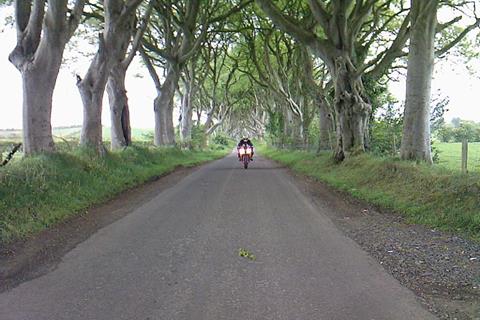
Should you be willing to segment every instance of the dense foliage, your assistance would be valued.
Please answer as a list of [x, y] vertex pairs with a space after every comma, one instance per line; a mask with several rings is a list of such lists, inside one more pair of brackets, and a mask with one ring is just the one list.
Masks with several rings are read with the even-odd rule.
[[443, 142], [461, 142], [465, 140], [469, 142], [480, 142], [480, 124], [472, 121], [465, 121], [461, 120], [458, 124], [444, 124], [436, 130], [436, 135], [439, 140]]

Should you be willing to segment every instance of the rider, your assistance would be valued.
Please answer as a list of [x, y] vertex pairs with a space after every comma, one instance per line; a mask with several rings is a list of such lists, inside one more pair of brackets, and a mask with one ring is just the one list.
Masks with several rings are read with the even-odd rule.
[[254, 151], [253, 145], [250, 139], [249, 138], [244, 136], [239, 142], [237, 145], [237, 154], [240, 162], [240, 159], [241, 161], [239, 150], [240, 147], [246, 146], [250, 146], [252, 149], [251, 160], [253, 160]]

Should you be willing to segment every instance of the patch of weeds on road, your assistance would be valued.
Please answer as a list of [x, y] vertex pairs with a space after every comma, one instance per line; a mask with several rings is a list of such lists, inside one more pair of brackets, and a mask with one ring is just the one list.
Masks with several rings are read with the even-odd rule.
[[250, 252], [249, 250], [242, 248], [241, 247], [238, 251], [238, 253], [240, 257], [244, 257], [252, 261], [255, 261], [256, 259], [255, 255]]

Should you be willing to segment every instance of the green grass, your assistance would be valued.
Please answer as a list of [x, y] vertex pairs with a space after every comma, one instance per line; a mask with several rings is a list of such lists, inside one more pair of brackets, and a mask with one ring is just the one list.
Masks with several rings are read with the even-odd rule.
[[[461, 159], [462, 143], [434, 143], [434, 147], [439, 151], [439, 160], [438, 165], [447, 168], [454, 170], [461, 170]], [[469, 171], [480, 172], [480, 142], [474, 143], [469, 143], [469, 147], [468, 166]]]
[[71, 153], [59, 153], [32, 157], [14, 161], [7, 166], [0, 169], [0, 242], [4, 243], [27, 236], [42, 230], [74, 214], [82, 212], [91, 205], [103, 202], [122, 191], [142, 183], [153, 177], [167, 173], [179, 166], [193, 166], [203, 162], [221, 157], [230, 151], [229, 147], [218, 147], [205, 151], [183, 151], [175, 148], [161, 149], [134, 146], [120, 152], [109, 152], [106, 156], [99, 158], [87, 150], [78, 149]]
[[[52, 132], [57, 151], [64, 152], [70, 152], [76, 149], [79, 143], [81, 131], [81, 126], [74, 126], [72, 127], [65, 127], [53, 128]], [[22, 141], [22, 134], [21, 130], [4, 130], [0, 129], [0, 159], [2, 155], [4, 158], [14, 145]], [[132, 128], [131, 132], [134, 143], [138, 144], [142, 144], [146, 146], [150, 145], [153, 140], [153, 129]], [[111, 137], [110, 127], [102, 127], [102, 133], [105, 146], [109, 146]], [[17, 158], [22, 157], [21, 152], [18, 152], [15, 157]]]
[[393, 210], [403, 214], [407, 217], [409, 222], [423, 224], [439, 229], [462, 233], [480, 240], [480, 173], [473, 173], [466, 175], [439, 167], [430, 167], [426, 165], [392, 159], [377, 158], [367, 154], [347, 159], [342, 164], [334, 164], [330, 154], [324, 154], [317, 156], [313, 153], [294, 151], [285, 152], [281, 150], [264, 147], [258, 150], [261, 154], [278, 161], [292, 168], [296, 171], [324, 182], [333, 187], [349, 193], [358, 198], [387, 209]]
[[[74, 126], [72, 127], [65, 127], [53, 128], [52, 133], [55, 140], [60, 141], [63, 139], [69, 139], [80, 140], [81, 126]], [[5, 141], [10, 143], [15, 142], [21, 142], [22, 138], [21, 130], [4, 130], [0, 129], [0, 142]], [[153, 135], [153, 129], [132, 128], [131, 132], [133, 141], [134, 140], [140, 141], [145, 140], [145, 135]], [[109, 141], [111, 136], [110, 127], [102, 127], [102, 133], [104, 140]]]

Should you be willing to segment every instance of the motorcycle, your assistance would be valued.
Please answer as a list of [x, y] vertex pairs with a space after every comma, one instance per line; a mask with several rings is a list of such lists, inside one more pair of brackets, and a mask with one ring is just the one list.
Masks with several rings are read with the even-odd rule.
[[244, 167], [244, 169], [248, 169], [248, 165], [251, 160], [252, 162], [253, 151], [253, 147], [246, 145], [242, 146], [237, 148], [237, 149], [240, 161], [243, 163]]

